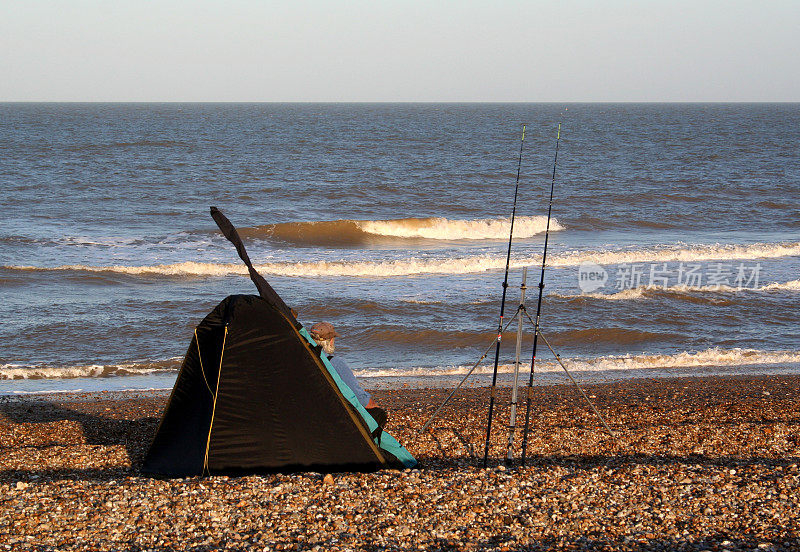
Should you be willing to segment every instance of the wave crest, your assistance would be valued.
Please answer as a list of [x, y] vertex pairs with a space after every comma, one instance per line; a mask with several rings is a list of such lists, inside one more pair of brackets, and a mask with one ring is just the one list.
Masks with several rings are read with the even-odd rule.
[[[292, 277], [398, 277], [428, 274], [466, 274], [502, 270], [505, 266], [505, 256], [493, 255], [479, 255], [447, 258], [411, 258], [383, 261], [330, 261], [280, 262], [256, 264], [256, 268], [263, 274]], [[561, 268], [576, 266], [588, 261], [603, 265], [630, 263], [669, 262], [678, 261], [683, 262], [772, 258], [788, 256], [800, 256], [800, 242], [789, 243], [738, 245], [659, 246], [634, 250], [590, 251], [565, 252], [548, 256], [548, 266]], [[247, 269], [241, 264], [188, 262], [143, 266], [119, 266], [62, 265], [57, 267], [3, 266], [0, 269], [15, 271], [64, 271], [109, 272], [139, 275], [184, 277], [189, 276], [206, 276], [247, 275]], [[542, 258], [538, 255], [521, 258], [512, 258], [511, 267], [515, 269], [539, 264]]]
[[[510, 218], [492, 219], [460, 220], [435, 217], [429, 218], [411, 218], [384, 220], [345, 220], [310, 222], [293, 222], [239, 229], [243, 237], [275, 240], [302, 245], [360, 245], [374, 243], [388, 243], [407, 240], [490, 240], [507, 239], [510, 228]], [[515, 236], [519, 238], [528, 238], [544, 232], [546, 228], [547, 219], [543, 216], [522, 216], [515, 219]], [[564, 229], [554, 218], [551, 222], [551, 230], [556, 231]]]
[[783, 283], [775, 282], [754, 288], [746, 287], [735, 287], [727, 285], [713, 286], [697, 286], [677, 285], [666, 287], [660, 287], [640, 286], [606, 294], [597, 292], [577, 294], [553, 294], [554, 296], [567, 299], [590, 298], [614, 301], [621, 300], [631, 300], [667, 294], [674, 295], [685, 295], [711, 293], [716, 294], [728, 294], [762, 292], [800, 291], [800, 280], [794, 280]]
[[643, 263], [711, 261], [774, 258], [788, 256], [800, 256], [800, 242], [786, 242], [782, 243], [726, 244], [705, 244], [691, 245], [681, 244], [657, 246], [640, 249], [631, 249], [594, 252], [577, 252], [558, 255], [550, 264], [554, 266], [572, 266], [586, 261], [604, 265]]

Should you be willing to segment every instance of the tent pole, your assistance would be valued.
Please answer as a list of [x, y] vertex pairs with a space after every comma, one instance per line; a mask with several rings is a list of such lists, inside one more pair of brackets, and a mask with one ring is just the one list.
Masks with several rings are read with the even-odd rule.
[[213, 396], [213, 402], [211, 418], [209, 426], [205, 450], [202, 475], [210, 475], [209, 462], [210, 444], [216, 409], [216, 405], [220, 383], [223, 358], [228, 332], [228, 325], [226, 322], [220, 355], [219, 366], [216, 385], [216, 389]]
[[523, 311], [525, 311], [525, 298], [527, 275], [528, 267], [523, 267], [520, 289], [520, 302], [517, 311], [517, 335], [511, 401], [507, 451], [506, 464], [511, 464], [513, 461], [513, 444], [516, 424], [518, 381], [520, 362], [523, 331]]

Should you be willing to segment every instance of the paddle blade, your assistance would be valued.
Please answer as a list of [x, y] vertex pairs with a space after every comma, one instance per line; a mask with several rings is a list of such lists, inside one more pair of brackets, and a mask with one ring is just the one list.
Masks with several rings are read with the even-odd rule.
[[244, 245], [236, 229], [226, 216], [218, 209], [218, 208], [211, 206], [210, 213], [215, 222], [223, 234], [235, 247], [239, 256], [248, 268], [249, 274], [261, 297], [267, 301], [288, 317], [290, 320], [295, 321], [295, 318], [290, 309], [281, 298], [261, 275], [256, 271], [251, 262], [247, 253]]

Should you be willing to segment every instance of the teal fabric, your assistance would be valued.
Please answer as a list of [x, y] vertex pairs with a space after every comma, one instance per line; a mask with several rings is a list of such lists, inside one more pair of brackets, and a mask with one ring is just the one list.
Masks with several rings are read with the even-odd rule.
[[[378, 424], [360, 403], [353, 392], [342, 380], [335, 369], [331, 365], [325, 354], [322, 354], [320, 358], [331, 376], [344, 396], [353, 406], [367, 423], [370, 433], [374, 432], [377, 428]], [[393, 455], [407, 468], [414, 468], [417, 464], [416, 460], [396, 439], [386, 432], [384, 430], [379, 439], [374, 440], [379, 447]], [[299, 332], [312, 346], [317, 346], [317, 344], [305, 328], [301, 328]]]

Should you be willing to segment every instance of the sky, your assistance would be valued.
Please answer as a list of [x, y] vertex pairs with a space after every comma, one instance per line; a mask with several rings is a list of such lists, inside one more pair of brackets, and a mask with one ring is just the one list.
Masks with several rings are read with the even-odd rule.
[[800, 101], [800, 0], [657, 1], [583, 0], [474, 1], [426, 0], [314, 1], [94, 0], [0, 0], [0, 101], [57, 101], [426, 102], [457, 102]]

